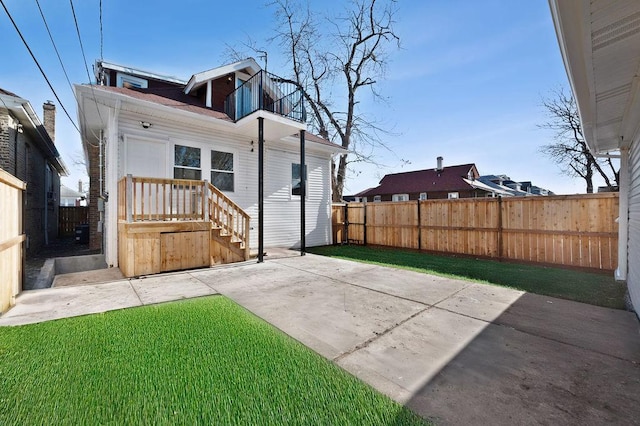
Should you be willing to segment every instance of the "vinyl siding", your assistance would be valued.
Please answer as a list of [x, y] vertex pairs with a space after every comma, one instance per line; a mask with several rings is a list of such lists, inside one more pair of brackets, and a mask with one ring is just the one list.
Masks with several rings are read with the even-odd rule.
[[628, 269], [627, 282], [631, 300], [636, 312], [640, 312], [640, 211], [640, 143], [636, 140], [630, 150], [629, 165], [630, 177], [629, 200], [629, 217], [628, 240]]
[[[118, 145], [117, 176], [108, 177], [111, 195], [117, 193], [117, 180], [127, 174], [126, 144], [134, 143], [138, 140], [148, 140], [156, 142], [166, 150], [167, 160], [164, 174], [168, 178], [173, 178], [174, 148], [175, 144], [200, 147], [203, 151], [212, 149], [234, 153], [234, 191], [226, 194], [251, 216], [250, 246], [255, 249], [258, 244], [258, 147], [257, 134], [253, 139], [227, 132], [189, 126], [185, 128], [174, 122], [159, 120], [122, 110], [119, 117], [117, 134], [110, 137], [109, 144], [114, 140]], [[299, 152], [291, 148], [286, 148], [273, 141], [265, 141], [265, 247], [289, 247], [300, 246], [300, 198], [291, 196], [291, 163], [299, 163]], [[308, 194], [306, 206], [307, 246], [331, 244], [330, 206], [331, 202], [330, 173], [330, 158], [328, 154], [315, 152], [307, 145], [306, 161], [308, 170]], [[202, 154], [201, 162], [202, 178], [210, 180], [210, 164], [206, 164]], [[142, 129], [139, 121], [150, 121], [153, 125], [148, 129]], [[117, 195], [110, 199], [117, 204]], [[269, 121], [265, 119], [265, 126], [269, 126]]]

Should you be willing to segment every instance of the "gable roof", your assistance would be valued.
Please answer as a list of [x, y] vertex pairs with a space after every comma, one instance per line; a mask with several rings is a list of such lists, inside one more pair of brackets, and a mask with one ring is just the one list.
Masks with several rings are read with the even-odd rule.
[[262, 69], [253, 58], [247, 58], [247, 59], [218, 67], [198, 73], [192, 75], [184, 89], [184, 93], [190, 93], [194, 89], [205, 83], [206, 81], [215, 79], [231, 73], [248, 69], [250, 75], [254, 75]]
[[461, 165], [449, 166], [440, 171], [433, 169], [429, 169], [385, 175], [380, 182], [380, 186], [357, 194], [361, 196], [390, 195], [407, 193], [464, 191], [474, 189], [471, 185], [465, 181], [471, 171], [473, 178], [478, 176], [475, 164], [471, 163]]

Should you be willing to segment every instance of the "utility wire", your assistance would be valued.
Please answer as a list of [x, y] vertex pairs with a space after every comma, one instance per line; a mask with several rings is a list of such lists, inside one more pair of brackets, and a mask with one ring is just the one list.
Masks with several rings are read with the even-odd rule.
[[13, 18], [7, 8], [3, 0], [0, 0], [0, 3], [3, 7], [6, 13], [25, 46], [36, 64], [38, 68], [54, 95], [63, 110], [72, 124], [79, 133], [81, 133], [78, 127], [71, 117], [69, 113], [61, 100], [58, 95], [43, 69], [32, 51]]
[[83, 45], [76, 14], [73, 2], [73, 0], [70, 0], [70, 3], [74, 21], [76, 30], [77, 30], [77, 34], [80, 45], [85, 67], [86, 72], [89, 80], [89, 84], [91, 84], [91, 78], [89, 70]]
[[102, 14], [103, 10], [102, 5], [102, 0], [100, 0], [99, 3], [99, 14], [100, 34], [100, 56], [101, 62], [103, 59], [103, 38], [104, 40], [103, 33], [103, 23]]
[[73, 0], [70, 0], [70, 3], [74, 21], [81, 50], [88, 79], [89, 79], [89, 85], [91, 89], [93, 97], [94, 102], [96, 105], [96, 109], [101, 123], [104, 128], [104, 122], [102, 118], [98, 104], [96, 98], [94, 89], [91, 80], [92, 80], [90, 74], [82, 41], [79, 28], [78, 22], [74, 7]]
[[[78, 99], [76, 95], [66, 69], [61, 58], [61, 56], [58, 50], [47, 22], [42, 9], [40, 5], [39, 0], [35, 0], [40, 13], [49, 36], [51, 41], [60, 64], [64, 73], [66, 79], [73, 95], [78, 103]], [[81, 111], [84, 117], [84, 112], [83, 112], [81, 108]]]

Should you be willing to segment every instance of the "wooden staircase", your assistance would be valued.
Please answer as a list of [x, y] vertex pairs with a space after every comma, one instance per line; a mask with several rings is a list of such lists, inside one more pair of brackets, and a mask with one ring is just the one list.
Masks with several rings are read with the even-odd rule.
[[249, 260], [249, 244], [250, 216], [216, 187], [207, 182], [205, 188], [207, 201], [207, 207], [211, 224], [211, 246], [210, 251], [211, 265], [230, 263]]

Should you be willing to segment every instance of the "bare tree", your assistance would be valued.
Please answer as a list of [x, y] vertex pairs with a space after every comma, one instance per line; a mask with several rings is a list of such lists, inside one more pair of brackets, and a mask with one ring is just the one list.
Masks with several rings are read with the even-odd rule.
[[[370, 161], [375, 147], [385, 147], [380, 136], [386, 132], [375, 120], [359, 108], [362, 93], [361, 89], [368, 88], [375, 99], [382, 99], [376, 88], [378, 79], [384, 77], [388, 62], [388, 46], [399, 47], [400, 41], [393, 28], [397, 5], [395, 0], [352, 0], [342, 15], [320, 18], [309, 9], [309, 5], [296, 0], [277, 0], [270, 4], [276, 8], [277, 30], [272, 40], [277, 42], [291, 64], [292, 81], [300, 85], [309, 108], [310, 123], [313, 131], [349, 150], [353, 161]], [[341, 200], [348, 165], [347, 154], [340, 156], [332, 168], [333, 200]]]
[[555, 142], [542, 147], [541, 151], [558, 164], [566, 175], [585, 179], [587, 193], [593, 193], [593, 182], [594, 176], [601, 176], [609, 190], [617, 190], [618, 186], [619, 172], [610, 158], [603, 159], [597, 158], [590, 152], [585, 140], [576, 103], [572, 95], [566, 93], [563, 88], [552, 91], [552, 97], [543, 99], [543, 105], [547, 112], [548, 121], [538, 126], [555, 132], [554, 138]]

